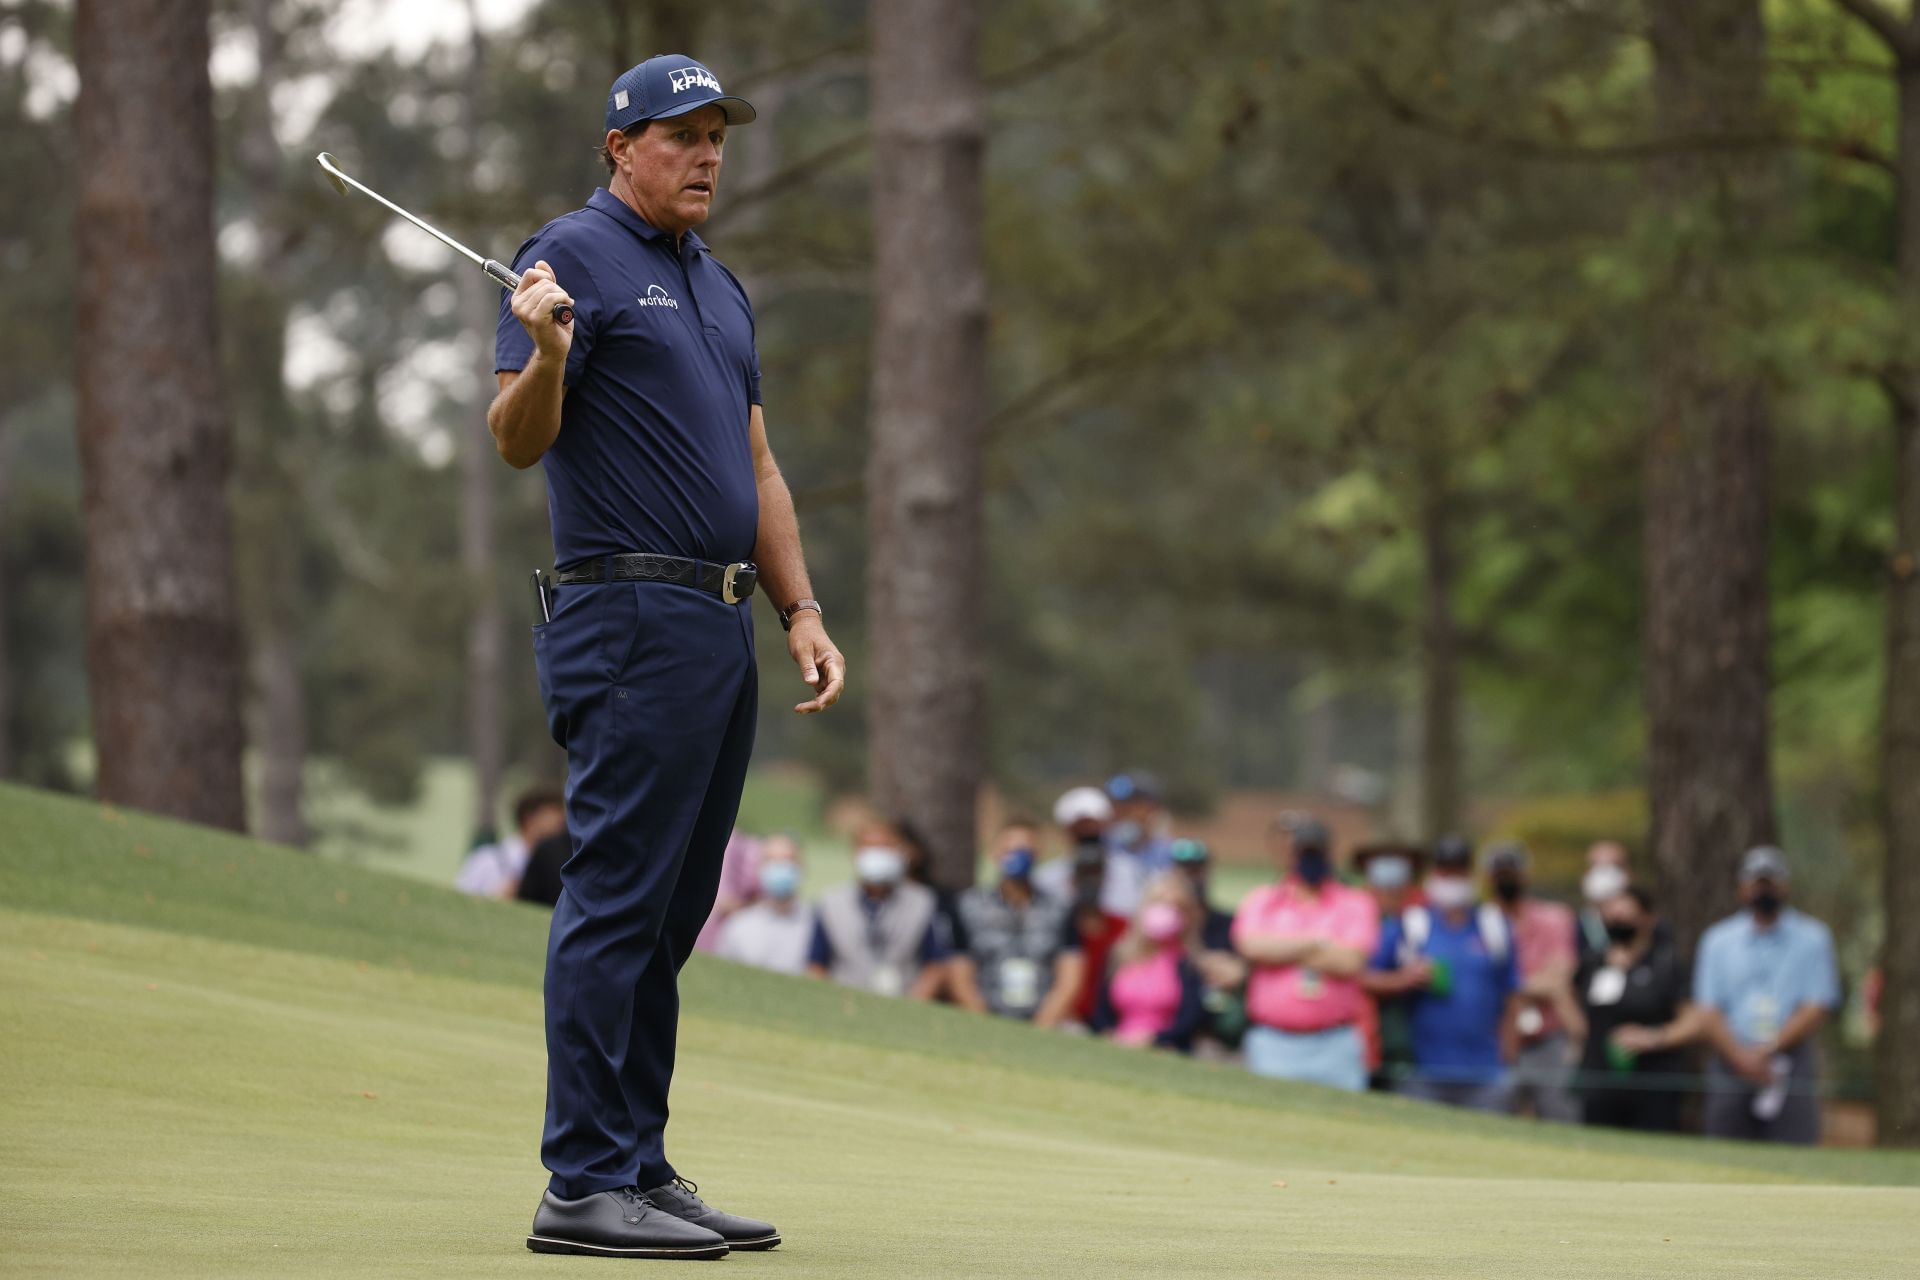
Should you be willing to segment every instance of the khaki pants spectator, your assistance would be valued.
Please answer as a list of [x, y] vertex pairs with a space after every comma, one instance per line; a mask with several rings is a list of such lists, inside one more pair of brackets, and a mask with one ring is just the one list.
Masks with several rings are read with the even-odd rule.
[[1530, 1106], [1533, 1113], [1542, 1120], [1566, 1123], [1579, 1123], [1581, 1107], [1569, 1088], [1574, 1059], [1572, 1047], [1565, 1031], [1560, 1030], [1521, 1047], [1516, 1058], [1511, 1077], [1511, 1105], [1516, 1114]]
[[1717, 1055], [1709, 1066], [1704, 1128], [1707, 1136], [1811, 1145], [1818, 1142], [1821, 1129], [1821, 1112], [1818, 1094], [1818, 1057], [1811, 1043], [1804, 1043], [1787, 1052], [1792, 1064], [1787, 1095], [1777, 1115], [1769, 1121], [1754, 1115], [1753, 1102], [1762, 1090], [1730, 1069]]

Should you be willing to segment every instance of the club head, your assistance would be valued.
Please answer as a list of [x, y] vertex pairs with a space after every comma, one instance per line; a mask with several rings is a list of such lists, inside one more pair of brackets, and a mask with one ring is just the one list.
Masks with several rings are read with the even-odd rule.
[[322, 152], [317, 156], [317, 161], [326, 173], [331, 183], [337, 192], [343, 196], [349, 194], [349, 189], [343, 175], [337, 167], [337, 162], [331, 153]]

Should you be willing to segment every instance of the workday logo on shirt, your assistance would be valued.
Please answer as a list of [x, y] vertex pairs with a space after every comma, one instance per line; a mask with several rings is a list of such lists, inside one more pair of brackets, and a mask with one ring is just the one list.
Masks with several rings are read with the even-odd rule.
[[652, 283], [648, 288], [645, 294], [637, 298], [637, 302], [643, 306], [667, 307], [678, 310], [678, 301], [672, 297], [660, 286]]

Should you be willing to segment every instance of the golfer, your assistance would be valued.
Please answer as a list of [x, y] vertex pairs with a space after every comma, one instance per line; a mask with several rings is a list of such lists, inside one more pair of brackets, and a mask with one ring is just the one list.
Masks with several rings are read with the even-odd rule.
[[[552, 1177], [526, 1243], [536, 1252], [704, 1259], [780, 1243], [773, 1226], [711, 1209], [668, 1161], [663, 1148], [678, 1021], [677, 977], [712, 906], [754, 739], [757, 682], [749, 596], [758, 586], [778, 609], [791, 654], [813, 695], [794, 709], [805, 715], [830, 708], [842, 693], [846, 664], [828, 637], [808, 580], [790, 494], [766, 442], [752, 309], [740, 285], [693, 232], [713, 207], [728, 127], [753, 121], [755, 112], [692, 58], [665, 54], [637, 65], [616, 79], [607, 100], [603, 157], [611, 178], [582, 208], [546, 225], [519, 249], [520, 286], [503, 304], [495, 346], [499, 391], [487, 418], [500, 455], [518, 469], [544, 460], [557, 570], [541, 584], [533, 650], [551, 733], [568, 754], [567, 814], [573, 848], [552, 922], [545, 985], [548, 1087], [542, 1158]], [[573, 303], [571, 325], [552, 321], [559, 302]]]

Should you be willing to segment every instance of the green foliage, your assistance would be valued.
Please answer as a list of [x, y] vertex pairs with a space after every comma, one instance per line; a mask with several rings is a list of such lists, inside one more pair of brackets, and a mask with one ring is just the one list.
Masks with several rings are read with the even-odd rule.
[[[1454, 553], [1468, 791], [1493, 800], [1637, 786], [1641, 766], [1639, 544], [1648, 324], [1664, 257], [1688, 246], [1700, 219], [1655, 217], [1646, 196], [1651, 60], [1638, 3], [1342, 0], [1176, 7], [1122, 0], [995, 1], [987, 14], [990, 337], [988, 665], [992, 770], [1004, 790], [1038, 801], [1060, 781], [1136, 764], [1158, 768], [1193, 807], [1228, 786], [1320, 785], [1327, 755], [1410, 785], [1408, 704], [1420, 670], [1428, 507], [1443, 499]], [[317, 0], [275, 0], [273, 85], [226, 73], [219, 82], [225, 332], [240, 465], [233, 496], [251, 629], [290, 599], [297, 608], [312, 752], [337, 763], [339, 783], [394, 801], [417, 793], [425, 760], [461, 747], [464, 631], [475, 588], [457, 575], [458, 451], [476, 442], [492, 316], [370, 202], [337, 200], [312, 171], [322, 145], [391, 196], [499, 256], [592, 189], [602, 85], [657, 38], [647, 6], [547, 0], [487, 38], [481, 67], [459, 39], [414, 55], [346, 50]], [[1894, 193], [1886, 174], [1857, 157], [1891, 147], [1892, 98], [1878, 48], [1827, 0], [1768, 5], [1776, 77], [1767, 126], [1800, 141], [1737, 287], [1755, 322], [1728, 328], [1719, 358], [1765, 375], [1776, 394], [1775, 725], [1788, 806], [1849, 859], [1866, 861], [1881, 637], [1879, 563], [1890, 539], [1884, 403], [1857, 371], [1916, 339], [1885, 299]], [[840, 789], [862, 781], [867, 655], [863, 489], [870, 278], [864, 6], [756, 2], [699, 17], [699, 52], [764, 113], [734, 136], [709, 241], [754, 294], [771, 436], [801, 508], [815, 580], [854, 673], [849, 700], [833, 716], [794, 719], [800, 689], [771, 616], [761, 611], [762, 758], [804, 760]], [[0, 391], [12, 462], [0, 529], [14, 710], [8, 736], [28, 777], [60, 783], [66, 743], [85, 732], [77, 471], [67, 442], [66, 289], [0, 318], [10, 353]], [[33, 116], [25, 60], [0, 65], [0, 162], [38, 179], [0, 192], [6, 266], [71, 279], [69, 152], [63, 110]], [[557, 773], [528, 667], [525, 574], [550, 556], [540, 478], [496, 471], [497, 590], [508, 616], [511, 753], [522, 775]], [[56, 4], [9, 5], [36, 58], [62, 58], [69, 14]], [[252, 7], [219, 5], [216, 40], [246, 46]], [[1303, 707], [1328, 706], [1331, 734], [1310, 743]], [[277, 133], [261, 153], [256, 122], [273, 100]]]
[[[1534, 884], [1547, 892], [1577, 898], [1577, 885], [1585, 869], [1585, 853], [1593, 843], [1603, 840], [1621, 841], [1623, 833], [1645, 832], [1648, 824], [1647, 800], [1642, 790], [1625, 790], [1538, 797], [1504, 809], [1487, 835], [1489, 840], [1515, 840], [1526, 846], [1533, 861]], [[1629, 838], [1626, 842], [1639, 860], [1637, 842]]]

